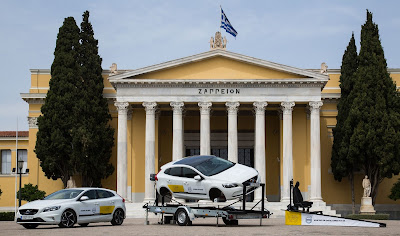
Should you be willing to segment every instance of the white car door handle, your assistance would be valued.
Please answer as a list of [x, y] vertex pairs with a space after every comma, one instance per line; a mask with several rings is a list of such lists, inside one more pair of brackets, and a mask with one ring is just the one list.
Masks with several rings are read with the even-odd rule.
[[188, 182], [184, 182], [185, 185], [188, 185]]
[[113, 204], [116, 202], [114, 201], [109, 202], [112, 204]]
[[167, 180], [168, 183], [172, 182], [170, 181], [172, 180]]
[[99, 205], [99, 203], [94, 203], [94, 205]]

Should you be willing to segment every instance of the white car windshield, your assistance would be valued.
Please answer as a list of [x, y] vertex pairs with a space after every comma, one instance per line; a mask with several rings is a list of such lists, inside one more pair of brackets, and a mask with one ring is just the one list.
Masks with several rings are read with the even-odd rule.
[[214, 156], [195, 156], [193, 157], [185, 158], [175, 163], [176, 164], [184, 164], [189, 165], [195, 168], [203, 174], [207, 176], [211, 176], [217, 174], [230, 168], [236, 164], [227, 160]]
[[44, 198], [44, 200], [50, 200], [67, 199], [72, 199], [77, 197], [83, 190], [75, 189], [65, 189], [55, 192]]

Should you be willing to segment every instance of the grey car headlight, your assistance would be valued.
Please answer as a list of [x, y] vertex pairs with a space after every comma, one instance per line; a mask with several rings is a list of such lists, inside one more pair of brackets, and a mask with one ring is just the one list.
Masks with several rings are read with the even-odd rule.
[[230, 183], [226, 184], [222, 184], [222, 186], [225, 188], [229, 188], [238, 187], [238, 184], [234, 183]]
[[43, 212], [54, 211], [55, 211], [61, 208], [61, 206], [51, 206], [53, 207], [48, 207], [44, 208]]

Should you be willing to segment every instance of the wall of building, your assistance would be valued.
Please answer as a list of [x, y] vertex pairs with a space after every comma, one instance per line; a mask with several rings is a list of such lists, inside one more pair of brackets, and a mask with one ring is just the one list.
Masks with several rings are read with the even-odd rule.
[[[239, 63], [234, 61], [214, 58], [195, 65], [147, 74], [148, 78], [169, 78], [186, 79], [203, 77], [214, 79], [218, 77], [234, 78], [281, 78], [287, 76], [271, 70], [257, 68], [250, 64]], [[347, 204], [351, 203], [349, 183], [346, 178], [341, 182], [335, 181], [330, 170], [331, 147], [333, 142], [332, 129], [336, 124], [337, 107], [335, 99], [326, 99], [321, 110], [321, 133], [322, 197], [328, 204]], [[144, 187], [144, 178], [145, 152], [145, 112], [143, 108], [134, 108], [132, 118], [128, 123], [128, 192], [132, 192], [132, 199], [143, 199]], [[295, 108], [293, 112], [293, 149], [294, 179], [301, 182], [300, 190], [304, 193], [308, 193], [310, 182], [310, 126], [304, 103], [300, 106]], [[282, 183], [282, 122], [277, 115], [270, 115], [266, 114], [266, 150], [267, 196], [279, 196], [279, 190]], [[63, 188], [61, 180], [49, 180], [42, 171], [39, 162], [34, 153], [37, 129], [31, 127], [28, 140], [24, 142], [28, 146], [28, 165], [31, 173], [23, 178], [23, 184], [28, 182], [39, 185], [40, 189], [50, 193]], [[156, 123], [156, 159], [156, 168], [172, 160], [172, 116], [161, 116]], [[45, 94], [48, 89], [50, 70], [32, 70], [30, 93], [38, 93]], [[10, 176], [0, 176], [0, 187], [3, 191], [0, 203], [0, 207], [14, 206], [14, 197], [5, 192], [14, 192], [15, 178]], [[397, 176], [391, 179], [384, 180], [380, 187], [380, 192], [377, 199], [377, 204], [400, 204], [387, 198], [391, 187], [399, 177]], [[330, 79], [323, 90], [323, 94], [340, 94], [339, 81], [340, 74], [336, 71], [330, 74]], [[211, 116], [211, 132], [227, 130], [227, 116]], [[254, 131], [254, 116], [238, 116], [238, 131]], [[184, 120], [185, 130], [200, 131], [200, 121], [199, 116], [186, 116]], [[118, 115], [114, 106], [110, 100], [110, 109], [113, 119], [110, 123], [115, 130], [114, 140], [117, 144]], [[364, 174], [359, 172], [356, 176], [356, 203], [360, 201], [362, 193], [361, 182]], [[102, 181], [104, 187], [116, 190], [116, 170], [110, 177]], [[41, 102], [29, 104], [29, 117], [36, 117], [40, 115]], [[115, 90], [108, 81], [108, 75], [104, 74], [105, 94], [114, 94]], [[391, 76], [396, 83], [400, 85], [400, 72], [392, 69]], [[115, 144], [112, 154], [111, 162], [116, 169], [117, 154]], [[277, 111], [278, 108], [267, 107], [267, 111]], [[77, 176], [77, 185], [81, 180]], [[3, 189], [11, 189], [14, 191], [7, 191]]]
[[[15, 173], [11, 172], [10, 174], [0, 174], [0, 189], [2, 190], [2, 194], [0, 197], [0, 208], [7, 207], [13, 207], [15, 204], [16, 189], [18, 191], [19, 187], [19, 183], [20, 179], [16, 177]], [[16, 141], [15, 136], [11, 138], [0, 138], [0, 156], [1, 154], [1, 150], [11, 150], [11, 170], [16, 167]], [[29, 149], [29, 145], [27, 137], [20, 137], [20, 140], [18, 140], [18, 149]], [[29, 179], [30, 175], [26, 174], [22, 174], [22, 188], [25, 184], [29, 183]], [[28, 156], [28, 168], [30, 169], [32, 165], [33, 158], [29, 158], [29, 153]]]

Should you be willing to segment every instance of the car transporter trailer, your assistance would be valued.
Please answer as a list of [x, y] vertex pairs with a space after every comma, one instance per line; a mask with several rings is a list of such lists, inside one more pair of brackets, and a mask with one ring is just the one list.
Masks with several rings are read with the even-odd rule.
[[[210, 206], [211, 207], [192, 206], [184, 205], [178, 202], [171, 204], [166, 204], [164, 200], [164, 196], [161, 197], [161, 206], [158, 202], [158, 195], [156, 192], [156, 198], [153, 206], [147, 203], [142, 207], [146, 209], [146, 224], [149, 224], [148, 217], [149, 212], [157, 214], [161, 214], [161, 219], [160, 224], [169, 224], [171, 221], [176, 222], [181, 226], [191, 225], [196, 218], [215, 217], [216, 219], [216, 226], [219, 227], [219, 218], [220, 216], [226, 225], [238, 225], [238, 219], [259, 219], [262, 226], [262, 218], [269, 218], [272, 213], [264, 208], [265, 192], [265, 183], [243, 183], [243, 193], [241, 199], [227, 206], [221, 207], [223, 208]], [[249, 210], [246, 209], [246, 196], [261, 186], [262, 190], [262, 199]], [[242, 200], [242, 209], [236, 209], [230, 206]], [[253, 210], [260, 202], [261, 204], [261, 210]], [[255, 187], [252, 191], [246, 193], [247, 187]]]

